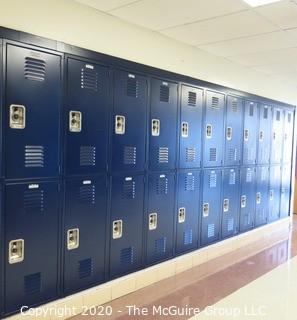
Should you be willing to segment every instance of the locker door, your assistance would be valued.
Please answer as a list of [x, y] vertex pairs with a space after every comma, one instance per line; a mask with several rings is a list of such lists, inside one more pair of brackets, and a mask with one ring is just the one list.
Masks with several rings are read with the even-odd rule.
[[[4, 247], [3, 249], [4, 241], [4, 237], [3, 230], [4, 232], [3, 225], [3, 220], [2, 201], [3, 198], [2, 189], [3, 191], [2, 182], [0, 184], [0, 319], [1, 317], [1, 316], [4, 312], [4, 284], [3, 280], [4, 274]], [[0, 50], [1, 48], [1, 43], [0, 45]], [[0, 54], [0, 59], [1, 57], [1, 52]]]
[[6, 88], [5, 131], [5, 154], [6, 178], [10, 179], [36, 177], [54, 177], [59, 175], [59, 117], [61, 93], [61, 57], [57, 55], [20, 47], [8, 44], [6, 50]]
[[65, 171], [67, 175], [87, 175], [101, 172], [106, 169], [107, 154], [108, 124], [109, 90], [109, 69], [89, 62], [68, 58], [67, 61], [67, 97], [65, 117], [66, 133], [66, 169]]
[[224, 115], [225, 97], [223, 94], [217, 93], [210, 91], [206, 91], [206, 110], [205, 119], [204, 142], [204, 167], [220, 166], [222, 165], [223, 153], [223, 147]]
[[114, 175], [112, 178], [112, 192], [111, 215], [111, 233], [110, 256], [110, 273], [111, 277], [119, 276], [119, 275], [133, 271], [141, 267], [142, 259], [143, 218], [144, 208], [144, 176], [133, 174], [129, 176], [121, 175]]
[[67, 179], [65, 189], [66, 194], [65, 201], [64, 236], [64, 293], [70, 293], [103, 281], [104, 280], [106, 227], [107, 197], [106, 176], [90, 177]]
[[293, 137], [294, 133], [293, 129], [294, 125], [294, 113], [292, 109], [286, 109], [282, 112], [284, 112], [284, 122], [283, 143], [283, 164], [291, 163], [292, 159]]
[[281, 218], [289, 217], [290, 213], [290, 205], [291, 185], [291, 164], [287, 164], [289, 165], [283, 165], [282, 168], [282, 175], [281, 194], [281, 209], [280, 214]]
[[280, 201], [281, 181], [281, 167], [279, 166], [271, 166], [270, 169], [270, 175], [269, 196], [269, 215], [268, 219], [270, 223], [271, 222], [279, 219], [280, 217]]
[[222, 238], [230, 237], [238, 233], [239, 209], [239, 199], [240, 177], [240, 173], [239, 169], [233, 168], [231, 169], [225, 169], [223, 173], [223, 180], [222, 205], [221, 213], [222, 215]]
[[44, 302], [52, 299], [57, 298], [59, 285], [58, 280], [58, 264], [59, 228], [59, 214], [60, 210], [59, 205], [59, 186], [58, 182], [40, 182], [32, 181], [28, 183], [7, 184], [5, 188], [5, 289], [5, 309], [6, 313], [17, 311], [22, 305], [30, 306]]
[[267, 223], [269, 210], [269, 205], [268, 207], [269, 201], [269, 167], [267, 166], [260, 166], [257, 168], [256, 197], [256, 205], [255, 226], [258, 226], [257, 227]]
[[178, 205], [176, 215], [176, 226], [177, 231], [176, 236], [176, 249], [177, 253], [181, 253], [198, 247], [199, 214], [200, 200], [199, 202], [200, 190], [200, 171], [191, 171], [187, 170], [179, 173], [178, 178]]
[[257, 162], [256, 163], [266, 165], [264, 164], [269, 164], [270, 158], [271, 135], [271, 130], [272, 112], [271, 107], [266, 105], [259, 105], [259, 119], [258, 140]]
[[150, 124], [150, 141], [149, 152], [150, 156], [149, 163], [151, 170], [167, 170], [175, 168], [176, 160], [176, 145], [177, 123], [177, 84], [155, 79], [151, 79], [151, 104], [150, 117], [151, 115]]
[[249, 101], [245, 101], [244, 114], [243, 140], [243, 165], [249, 165], [256, 163], [257, 152], [258, 124], [258, 115], [257, 104], [253, 102]]
[[201, 153], [202, 149], [201, 142], [202, 114], [202, 108], [203, 90], [193, 87], [182, 85], [181, 109], [180, 130], [180, 147], [179, 168], [199, 168], [201, 164]]
[[122, 71], [115, 71], [114, 78], [114, 103], [112, 125], [112, 167], [113, 171], [132, 170], [139, 171], [144, 170], [145, 166], [146, 138], [146, 118], [147, 96], [147, 80], [145, 77]]
[[283, 134], [283, 121], [284, 123], [283, 115], [284, 115], [281, 109], [279, 108], [273, 108], [272, 132], [271, 143], [271, 156], [270, 158], [271, 164], [280, 164], [282, 159], [282, 154]]
[[148, 211], [146, 219], [147, 236], [146, 243], [146, 263], [149, 264], [166, 259], [173, 255], [173, 240], [174, 218], [174, 211], [175, 207], [174, 203], [175, 195], [175, 175], [171, 173], [162, 174], [149, 174], [148, 193]]
[[240, 231], [243, 232], [253, 228], [254, 226], [255, 213], [256, 191], [256, 170], [253, 166], [248, 168], [241, 168], [241, 185], [240, 208]]
[[202, 246], [219, 240], [220, 236], [220, 227], [221, 205], [221, 194], [222, 174], [221, 170], [205, 170], [203, 176], [203, 181], [202, 212], [201, 236], [201, 240]]
[[243, 104], [243, 100], [239, 98], [231, 96], [228, 96], [227, 99], [226, 120], [225, 129], [225, 154], [224, 156], [225, 166], [230, 166], [239, 165], [241, 162], [241, 153], [242, 131], [242, 124]]

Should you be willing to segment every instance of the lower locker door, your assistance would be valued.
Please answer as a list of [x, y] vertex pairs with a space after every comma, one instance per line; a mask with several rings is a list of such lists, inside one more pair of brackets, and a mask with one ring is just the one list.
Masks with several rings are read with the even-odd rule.
[[290, 205], [291, 185], [291, 166], [289, 163], [288, 165], [284, 165], [282, 168], [282, 178], [281, 197], [281, 204], [280, 217], [283, 218], [288, 217], [290, 213]]
[[59, 285], [58, 280], [58, 259], [59, 206], [59, 184], [56, 182], [34, 182], [30, 183], [23, 183], [7, 184], [5, 188], [5, 250], [6, 254], [5, 277], [5, 308], [7, 313], [19, 310], [22, 305], [30, 306], [42, 303], [52, 299], [57, 298]]
[[66, 181], [66, 201], [64, 231], [64, 293], [67, 294], [103, 281], [105, 274], [105, 252], [107, 195], [106, 180], [105, 176], [99, 177], [90, 177], [70, 179]]
[[280, 217], [280, 199], [281, 193], [280, 195], [281, 189], [281, 167], [279, 166], [271, 166], [270, 169], [270, 176], [269, 197], [269, 219], [268, 217], [269, 222], [277, 221]]
[[269, 201], [269, 167], [265, 166], [261, 167], [257, 167], [257, 180], [256, 185], [257, 183], [256, 192], [256, 203], [255, 222], [255, 226], [257, 227], [266, 224], [268, 219], [269, 207], [268, 205]]

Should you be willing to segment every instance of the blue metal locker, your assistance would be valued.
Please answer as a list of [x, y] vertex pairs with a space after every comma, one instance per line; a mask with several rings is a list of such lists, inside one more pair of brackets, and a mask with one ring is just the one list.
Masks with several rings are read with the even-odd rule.
[[245, 101], [244, 112], [243, 138], [243, 144], [242, 163], [245, 165], [252, 165], [256, 163], [257, 151], [258, 129], [258, 114], [257, 103], [250, 101]]
[[107, 206], [107, 184], [106, 175], [94, 177], [72, 178], [66, 180], [65, 185], [65, 206], [64, 229], [64, 236], [63, 247], [64, 251], [63, 286], [63, 292], [67, 294], [101, 282], [105, 279], [105, 250], [106, 228]]
[[221, 205], [221, 199], [222, 177], [222, 170], [204, 170], [203, 174], [202, 207], [202, 212], [201, 235], [201, 244], [204, 245], [209, 244], [216, 241], [220, 239], [220, 229]]
[[49, 182], [31, 181], [30, 182], [14, 183], [5, 185], [5, 279], [5, 311], [8, 313], [19, 310], [21, 306], [30, 306], [48, 301], [58, 297], [59, 283], [59, 254], [58, 247], [60, 243], [59, 239], [60, 193], [60, 186], [58, 182], [53, 181]]
[[240, 165], [241, 161], [242, 132], [243, 110], [243, 99], [233, 96], [227, 96], [226, 118], [225, 129], [225, 149], [224, 162], [225, 166], [233, 166]]
[[224, 132], [224, 116], [225, 98], [224, 94], [214, 92], [210, 91], [206, 91], [206, 102], [204, 140], [204, 152], [203, 159], [204, 167], [210, 167], [221, 166], [223, 162], [224, 138], [223, 140]]
[[271, 150], [270, 163], [273, 164], [280, 164], [282, 159], [283, 137], [283, 133], [284, 127], [283, 129], [284, 118], [283, 120], [284, 113], [283, 113], [281, 108], [277, 107], [274, 107], [273, 110], [272, 120], [271, 139]]
[[256, 192], [256, 167], [245, 167], [241, 169], [241, 185], [240, 208], [240, 232], [248, 231], [254, 227], [255, 214]]
[[177, 97], [178, 89], [177, 85], [178, 84], [156, 79], [151, 79], [151, 96], [150, 119], [150, 128], [149, 151], [150, 158], [149, 161], [149, 166], [150, 170], [167, 170], [174, 169], [176, 164], [176, 159], [177, 113]]
[[283, 164], [286, 164], [291, 163], [292, 159], [293, 148], [294, 128], [294, 113], [293, 109], [284, 109], [283, 111], [284, 117], [284, 121], [283, 142], [283, 156], [282, 160]]
[[[2, 192], [3, 188], [2, 181], [0, 183], [0, 319], [1, 317], [1, 316], [4, 312], [4, 234], [3, 217], [2, 202], [3, 196]], [[1, 46], [0, 44], [0, 48], [1, 50]], [[1, 57], [1, 52], [0, 55]]]
[[283, 218], [288, 217], [290, 214], [290, 205], [291, 185], [291, 164], [287, 164], [282, 166], [282, 173], [281, 192], [281, 204], [280, 217]]
[[136, 171], [142, 171], [145, 169], [146, 141], [146, 127], [147, 105], [147, 78], [136, 74], [123, 71], [115, 71], [114, 78], [114, 102], [112, 122], [112, 170], [115, 171], [131, 170]]
[[175, 173], [154, 173], [149, 175], [148, 188], [148, 208], [147, 215], [145, 220], [146, 224], [145, 226], [146, 230], [146, 263], [149, 265], [173, 256], [173, 247], [174, 243], [173, 239], [175, 204]]
[[223, 172], [223, 179], [222, 204], [221, 214], [222, 216], [221, 220], [222, 230], [221, 229], [222, 234], [222, 238], [226, 238], [234, 235], [238, 233], [239, 213], [239, 201], [240, 179], [240, 172], [238, 168], [232, 168], [228, 169], [226, 168]]
[[56, 177], [59, 173], [59, 119], [61, 92], [62, 85], [61, 80], [61, 57], [57, 55], [45, 52], [8, 44], [6, 48], [6, 97], [5, 120], [5, 174], [7, 179], [47, 177]]
[[180, 125], [180, 139], [179, 137], [180, 144], [179, 167], [182, 168], [199, 168], [201, 164], [201, 153], [202, 149], [201, 132], [202, 126], [203, 94], [203, 90], [190, 86], [182, 85], [181, 94], [181, 102]]
[[258, 108], [259, 108], [259, 116], [258, 139], [257, 160], [257, 164], [264, 165], [269, 164], [270, 160], [270, 156], [271, 136], [271, 129], [272, 115], [272, 111], [271, 106], [260, 104]]
[[281, 177], [281, 167], [279, 166], [271, 166], [270, 169], [270, 173], [269, 194], [269, 215], [268, 219], [270, 223], [271, 222], [279, 219], [280, 217], [280, 207]]
[[194, 249], [198, 247], [200, 212], [199, 213], [200, 203], [200, 171], [192, 171], [189, 170], [185, 171], [179, 172], [178, 177], [178, 191], [177, 189], [178, 202], [176, 216], [176, 252], [180, 253]]
[[66, 77], [67, 81], [66, 87], [67, 89], [65, 110], [66, 142], [66, 153], [65, 168], [66, 175], [86, 175], [99, 173], [106, 170], [107, 164], [108, 121], [109, 119], [108, 113], [109, 107], [109, 69], [105, 67], [86, 61], [69, 58], [67, 60], [67, 73]]
[[255, 226], [257, 227], [266, 224], [268, 219], [269, 209], [269, 179], [270, 175], [269, 168], [268, 166], [258, 166], [257, 169], [256, 193], [256, 201]]
[[124, 174], [113, 175], [112, 180], [111, 214], [111, 232], [110, 255], [110, 274], [112, 278], [132, 271], [140, 268], [142, 263], [143, 235], [143, 223], [144, 201], [144, 187], [145, 179], [144, 175], [134, 173], [130, 175], [122, 175]]

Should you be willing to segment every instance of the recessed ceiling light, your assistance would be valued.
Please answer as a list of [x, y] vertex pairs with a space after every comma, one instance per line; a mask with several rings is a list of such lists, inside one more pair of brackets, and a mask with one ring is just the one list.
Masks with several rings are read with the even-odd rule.
[[282, 1], [283, 0], [242, 0], [251, 6], [254, 7], [261, 6], [277, 2]]

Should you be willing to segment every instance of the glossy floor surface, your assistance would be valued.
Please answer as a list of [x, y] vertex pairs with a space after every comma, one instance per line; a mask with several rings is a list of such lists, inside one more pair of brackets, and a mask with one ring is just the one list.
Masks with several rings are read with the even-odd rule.
[[[297, 319], [296, 313], [293, 307], [297, 300], [297, 216], [294, 215], [292, 229], [286, 240], [281, 240], [276, 244], [254, 255], [248, 254], [254, 249], [250, 245], [246, 250], [248, 258], [238, 261], [238, 253], [234, 252], [230, 255], [199, 266], [175, 276], [162, 281], [111, 302], [103, 306], [102, 313], [112, 311], [112, 315], [108, 316], [96, 315], [81, 315], [71, 318], [75, 320], [90, 319], [188, 319], [192, 317], [196, 319], [283, 319]], [[223, 261], [222, 259], [233, 259], [234, 263], [225, 268], [210, 275], [206, 275], [208, 269], [218, 270]], [[241, 256], [245, 248], [241, 250]], [[97, 309], [95, 313], [99, 314]], [[202, 311], [197, 315], [198, 311]]]

